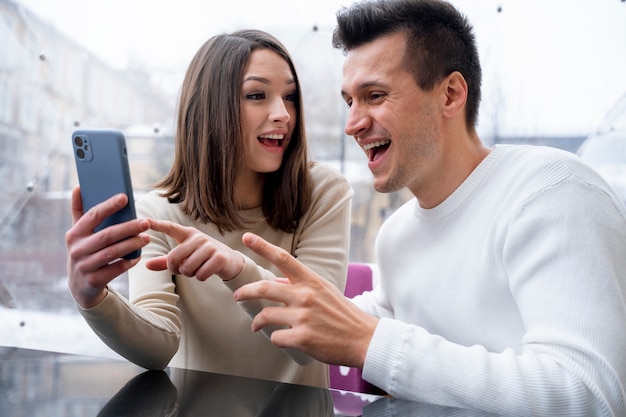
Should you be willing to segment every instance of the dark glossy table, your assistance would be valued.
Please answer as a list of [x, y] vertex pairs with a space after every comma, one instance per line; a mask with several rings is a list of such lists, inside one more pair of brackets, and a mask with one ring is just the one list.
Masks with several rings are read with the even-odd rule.
[[299, 417], [350, 416], [407, 416], [482, 415], [461, 410], [436, 407], [382, 397], [247, 378], [172, 368], [161, 371], [147, 371], [126, 361], [0, 346], [0, 417], [57, 417], [166, 416], [189, 417], [201, 416], [268, 417], [295, 416]]

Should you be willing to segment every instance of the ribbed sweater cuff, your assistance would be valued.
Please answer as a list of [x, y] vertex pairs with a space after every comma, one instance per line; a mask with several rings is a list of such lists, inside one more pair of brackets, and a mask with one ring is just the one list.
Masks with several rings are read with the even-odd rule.
[[[363, 372], [364, 379], [374, 385], [390, 393], [394, 391], [393, 387], [396, 370], [399, 364], [398, 359], [402, 357], [405, 346], [406, 336], [406, 324], [399, 321], [387, 318], [383, 318], [379, 321], [369, 346], [364, 365]], [[405, 339], [404, 341], [399, 341], [398, 338]]]

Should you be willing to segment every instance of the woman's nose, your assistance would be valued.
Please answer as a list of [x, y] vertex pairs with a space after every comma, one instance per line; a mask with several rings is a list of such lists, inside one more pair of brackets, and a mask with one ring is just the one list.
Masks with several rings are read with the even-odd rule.
[[270, 117], [272, 121], [288, 122], [291, 117], [289, 112], [282, 98], [281, 99], [277, 99], [273, 101], [272, 108], [271, 107]]

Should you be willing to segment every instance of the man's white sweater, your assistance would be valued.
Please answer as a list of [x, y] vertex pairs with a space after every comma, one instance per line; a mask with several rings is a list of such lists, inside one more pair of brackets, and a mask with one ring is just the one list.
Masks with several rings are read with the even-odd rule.
[[509, 415], [625, 416], [626, 356], [626, 213], [620, 202], [603, 180], [571, 153], [544, 147], [497, 145], [461, 186], [440, 205], [428, 210], [420, 208], [415, 199], [405, 204], [383, 224], [376, 244], [377, 260], [382, 282], [374, 291], [353, 299], [362, 309], [382, 318], [369, 348], [363, 372], [366, 379], [395, 397]]

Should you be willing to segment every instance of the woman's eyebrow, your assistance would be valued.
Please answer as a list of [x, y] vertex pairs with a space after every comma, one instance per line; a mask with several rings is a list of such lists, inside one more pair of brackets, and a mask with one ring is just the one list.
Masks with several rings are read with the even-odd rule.
[[[252, 81], [257, 81], [266, 84], [271, 84], [270, 80], [264, 77], [251, 75], [251, 76], [246, 77], [243, 81], [243, 82]], [[289, 85], [294, 84], [296, 83], [295, 79], [291, 78], [286, 81], [285, 84]]]

